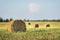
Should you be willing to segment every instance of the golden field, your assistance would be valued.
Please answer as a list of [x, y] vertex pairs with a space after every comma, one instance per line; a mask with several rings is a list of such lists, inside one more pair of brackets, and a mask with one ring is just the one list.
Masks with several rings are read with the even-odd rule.
[[[13, 32], [13, 33], [10, 33], [12, 30], [11, 29], [12, 28], [13, 21], [10, 22], [0, 22], [0, 29], [7, 30], [10, 32], [2, 31], [0, 30], [0, 40], [32, 40], [33, 39], [33, 40], [60, 40], [60, 22], [25, 22], [26, 26], [27, 29], [31, 29], [31, 30], [29, 30], [25, 32]], [[37, 23], [39, 26], [37, 29], [39, 28], [39, 30], [36, 30], [35, 26]], [[47, 24], [50, 24], [50, 27], [46, 27]], [[40, 29], [40, 28], [44, 28], [44, 29]], [[30, 26], [29, 23], [30, 23]], [[31, 28], [32, 28], [32, 29]], [[32, 30], [33, 30], [33, 31]]]
[[[37, 28], [47, 28], [47, 27], [45, 26], [48, 24], [51, 26], [49, 27], [48, 28], [59, 28], [60, 28], [60, 22], [28, 22], [24, 22], [26, 23], [26, 27], [29, 28], [35, 28], [35, 25], [38, 24], [40, 26]], [[28, 23], [29, 23], [31, 24], [29, 25]]]
[[[38, 28], [40, 29], [41, 28], [60, 28], [60, 22], [29, 22], [25, 22], [27, 30], [28, 29], [33, 28], [34, 29], [36, 24], [40, 25], [39, 26]], [[2, 29], [7, 30], [11, 32], [11, 28], [12, 28], [13, 21], [9, 22], [0, 22], [0, 29]], [[47, 24], [50, 24], [50, 27], [46, 27]], [[30, 25], [28, 24], [30, 23]]]
[[5, 30], [11, 32], [11, 28], [13, 27], [11, 27], [13, 23], [13, 21], [9, 22], [0, 22], [0, 30]]

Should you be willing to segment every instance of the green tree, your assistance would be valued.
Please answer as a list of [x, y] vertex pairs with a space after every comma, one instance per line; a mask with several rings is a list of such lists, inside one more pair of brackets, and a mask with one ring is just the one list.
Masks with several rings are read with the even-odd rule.
[[9, 19], [6, 19], [5, 22], [9, 22]]
[[26, 21], [26, 19], [23, 20]]
[[0, 18], [0, 22], [3, 22], [3, 18], [1, 16]]
[[14, 19], [10, 18], [10, 22], [11, 21]]

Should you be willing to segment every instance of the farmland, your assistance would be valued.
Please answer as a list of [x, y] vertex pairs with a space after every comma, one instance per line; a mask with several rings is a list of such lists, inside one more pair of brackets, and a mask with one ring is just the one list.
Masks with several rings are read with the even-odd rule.
[[[11, 33], [6, 31], [0, 31], [0, 40], [60, 40], [60, 29], [40, 29], [41, 30], [33, 29], [29, 31], [26, 31], [26, 32], [17, 32], [17, 33]], [[33, 31], [32, 31], [33, 30]]]
[[[3, 23], [0, 23], [0, 24], [2, 24], [2, 25], [0, 25], [0, 27], [2, 29], [3, 28], [4, 30], [0, 30], [0, 40], [60, 40], [60, 22], [25, 22], [26, 23], [26, 28], [27, 28], [26, 32], [13, 32], [13, 33], [6, 31], [6, 29], [8, 29], [9, 28], [10, 29], [10, 25], [11, 23], [7, 23], [5, 22], [5, 23], [3, 22]], [[35, 24], [39, 24], [39, 27], [38, 28], [35, 28]], [[46, 24], [50, 24], [50, 27], [46, 27]], [[28, 23], [31, 23], [31, 25], [28, 25]], [[9, 24], [8, 26], [7, 24]], [[4, 24], [4, 25], [3, 24]], [[6, 25], [5, 25], [6, 24]]]
[[[29, 22], [25, 22], [26, 24], [27, 29], [31, 28], [35, 28], [35, 25], [38, 24], [40, 26], [37, 28], [60, 28], [60, 22]], [[51, 25], [49, 26], [51, 27], [46, 27], [47, 24]], [[29, 23], [31, 24], [29, 25], [28, 23]]]
[[[60, 22], [29, 22], [25, 22], [26, 26], [27, 31], [28, 30], [36, 28], [35, 25], [38, 24], [40, 26], [36, 29], [41, 29], [44, 28], [42, 29], [48, 28], [46, 29], [53, 28], [60, 28]], [[0, 29], [4, 29], [10, 31], [11, 31], [11, 26], [13, 23], [13, 21], [9, 22], [0, 22]], [[51, 25], [49, 26], [51, 27], [46, 27], [47, 24]], [[30, 25], [28, 24], [30, 23]]]

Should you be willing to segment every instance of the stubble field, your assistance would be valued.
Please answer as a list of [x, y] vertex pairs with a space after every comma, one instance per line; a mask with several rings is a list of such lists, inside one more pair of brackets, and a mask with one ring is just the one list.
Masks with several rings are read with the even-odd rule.
[[[13, 32], [12, 34], [11, 32], [5, 31], [6, 28], [4, 30], [0, 30], [0, 40], [60, 40], [60, 22], [57, 22], [55, 23], [53, 22], [53, 23], [50, 23], [51, 26], [50, 28], [49, 27], [47, 28], [45, 27], [45, 24], [47, 24], [47, 23], [44, 24], [44, 23], [42, 23], [41, 24], [39, 23], [40, 27], [39, 28], [35, 28], [34, 23], [30, 25], [28, 25], [28, 23], [25, 24], [27, 25], [27, 31], [26, 32]], [[1, 29], [2, 27], [0, 27]], [[35, 23], [35, 24], [37, 24]], [[49, 23], [49, 22], [48, 22]], [[5, 26], [6, 27], [6, 26]], [[4, 28], [4, 27], [3, 27]], [[41, 27], [41, 28], [40, 28]], [[55, 28], [54, 28], [55, 27]]]

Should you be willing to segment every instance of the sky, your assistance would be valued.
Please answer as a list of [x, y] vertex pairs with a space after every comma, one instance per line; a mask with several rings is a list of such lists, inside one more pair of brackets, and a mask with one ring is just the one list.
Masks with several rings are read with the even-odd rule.
[[35, 20], [48, 19], [60, 19], [60, 0], [0, 0], [0, 17], [4, 18], [8, 18], [19, 19], [28, 19]]

